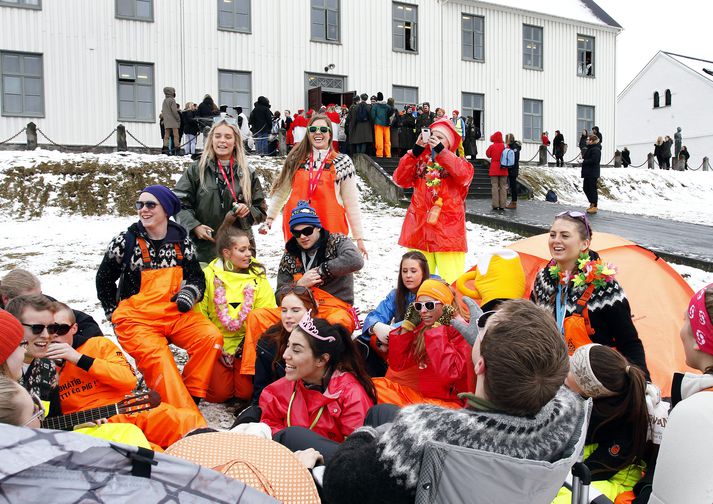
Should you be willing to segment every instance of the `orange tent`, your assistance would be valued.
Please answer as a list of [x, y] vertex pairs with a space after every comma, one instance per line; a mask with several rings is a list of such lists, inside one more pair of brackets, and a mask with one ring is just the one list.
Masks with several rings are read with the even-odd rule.
[[[647, 364], [654, 382], [660, 387], [664, 396], [670, 396], [672, 373], [676, 371], [695, 371], [685, 365], [685, 358], [679, 336], [684, 314], [694, 292], [681, 276], [665, 261], [652, 252], [618, 236], [612, 234], [597, 232], [593, 237], [591, 249], [597, 251], [604, 260], [615, 265], [618, 271], [616, 277], [626, 293], [631, 306], [634, 323], [645, 348]], [[525, 297], [529, 296], [536, 274], [550, 259], [547, 233], [515, 242], [508, 247], [518, 252], [525, 272], [527, 290]]]

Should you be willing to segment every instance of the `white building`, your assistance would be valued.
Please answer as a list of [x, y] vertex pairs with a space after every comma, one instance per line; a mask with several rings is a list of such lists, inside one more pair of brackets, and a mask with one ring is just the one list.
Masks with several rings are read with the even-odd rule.
[[323, 102], [346, 101], [345, 92], [392, 95], [399, 104], [424, 101], [466, 114], [480, 114], [485, 144], [493, 131], [511, 132], [524, 141], [523, 159], [535, 154], [541, 130], [561, 130], [574, 156], [580, 130], [598, 124], [604, 136], [604, 158], [611, 158], [614, 149], [616, 36], [622, 28], [591, 0], [504, 0], [497, 3], [465, 0], [0, 0], [0, 47], [2, 76], [0, 142], [33, 120], [52, 140], [65, 145], [94, 145], [120, 122], [139, 140], [154, 147], [160, 146], [158, 118], [165, 86], [175, 86], [179, 103], [198, 102], [209, 92], [219, 104], [239, 105], [248, 110], [260, 94], [270, 99], [274, 109], [295, 111], [307, 104], [310, 88], [321, 87]]
[[672, 139], [678, 126], [682, 128], [683, 142], [691, 155], [689, 166], [695, 169], [700, 165], [704, 156], [713, 158], [713, 65], [711, 61], [659, 51], [617, 97], [617, 148], [629, 147], [633, 164], [639, 164], [645, 160], [648, 153], [653, 153], [654, 143], [658, 136], [669, 135]]

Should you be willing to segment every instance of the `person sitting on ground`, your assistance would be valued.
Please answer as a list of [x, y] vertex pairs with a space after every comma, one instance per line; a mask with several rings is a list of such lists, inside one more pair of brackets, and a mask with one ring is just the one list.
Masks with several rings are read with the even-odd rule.
[[426, 257], [420, 251], [409, 251], [403, 255], [400, 263], [397, 284], [372, 312], [368, 314], [363, 324], [360, 339], [367, 349], [367, 368], [371, 377], [383, 376], [386, 372], [386, 364], [385, 360], [388, 352], [388, 341], [390, 333], [396, 324], [400, 324], [404, 319], [407, 308], [416, 298], [416, 294], [423, 281], [431, 277]]
[[0, 309], [0, 374], [9, 378], [15, 381], [19, 381], [22, 375], [22, 370], [25, 353], [25, 349], [28, 343], [24, 338], [24, 328], [17, 318], [5, 310]]
[[425, 404], [413, 405], [398, 411], [392, 423], [379, 428], [365, 427], [356, 431], [339, 447], [328, 464], [324, 476], [324, 492], [327, 501], [336, 503], [380, 502], [386, 504], [414, 502], [424, 451], [428, 442], [435, 441], [470, 449], [477, 449], [523, 459], [555, 462], [571, 451], [579, 438], [582, 421], [586, 414], [586, 402], [563, 385], [569, 366], [566, 346], [551, 317], [545, 311], [525, 299], [503, 301], [497, 311], [471, 318], [468, 326], [461, 327], [472, 347], [472, 364], [478, 377], [474, 393], [465, 393], [460, 396], [466, 400], [466, 408], [456, 410]]
[[249, 401], [252, 395], [252, 380], [250, 376], [240, 374], [245, 330], [244, 323], [251, 310], [259, 308], [275, 308], [274, 294], [266, 276], [266, 269], [252, 255], [250, 236], [246, 231], [232, 226], [229, 214], [225, 223], [220, 227], [216, 236], [216, 247], [219, 257], [212, 261], [204, 270], [206, 282], [206, 290], [202, 301], [196, 305], [195, 310], [206, 316], [223, 334], [223, 349], [217, 363], [214, 367], [206, 397], [206, 401], [222, 403], [234, 397], [242, 401]]
[[472, 368], [469, 364], [471, 347], [451, 322], [459, 314], [452, 289], [440, 279], [426, 279], [419, 287], [415, 300], [407, 309], [403, 324], [390, 332], [388, 340], [388, 370], [385, 378], [374, 379], [380, 403], [403, 405], [422, 403], [431, 403], [447, 407], [460, 408], [464, 404], [457, 394], [472, 390], [475, 379]]
[[[196, 249], [185, 228], [170, 220], [181, 208], [180, 199], [169, 189], [158, 184], [144, 188], [136, 203], [139, 221], [118, 235], [110, 242], [96, 275], [97, 294], [108, 319], [112, 322], [120, 345], [133, 358], [148, 387], [157, 391], [164, 402], [180, 408], [196, 408], [200, 399], [205, 397], [213, 370], [223, 342], [221, 332], [201, 314], [193, 311], [194, 305], [202, 299], [205, 289], [205, 278], [196, 254]], [[185, 349], [190, 355], [181, 375], [175, 362], [169, 343]]]
[[[319, 306], [320, 316], [335, 324], [340, 323], [351, 333], [356, 328], [357, 316], [354, 306], [354, 273], [363, 267], [364, 261], [361, 253], [349, 238], [343, 234], [333, 233], [324, 228], [315, 210], [303, 200], [292, 210], [289, 225], [293, 237], [287, 242], [278, 270], [277, 283], [277, 291], [285, 286], [294, 284], [310, 289]], [[280, 320], [280, 310], [263, 308], [250, 311], [246, 323], [246, 338], [243, 351], [243, 362], [241, 370], [242, 374], [254, 374], [255, 350], [259, 338], [266, 329]]]
[[687, 365], [704, 374], [684, 373], [675, 373], [671, 396], [673, 408], [664, 431], [653, 479], [653, 486], [649, 502], [659, 504], [672, 504], [676, 503], [701, 504], [710, 502], [713, 495], [713, 480], [710, 469], [710, 455], [713, 450], [713, 367], [713, 283], [693, 294], [685, 314], [680, 336]]
[[[570, 370], [565, 383], [569, 388], [583, 397], [593, 399], [593, 408], [588, 427], [584, 457], [584, 463], [591, 471], [593, 483], [590, 492], [590, 500], [598, 494], [603, 494], [613, 501], [622, 493], [630, 491], [641, 477], [647, 446], [647, 433], [649, 429], [649, 419], [646, 401], [646, 379], [642, 370], [628, 363], [622, 355], [612, 348], [597, 344], [588, 344], [578, 348], [570, 359]], [[563, 488], [553, 503], [562, 504], [571, 502], [571, 493]]]
[[531, 293], [531, 300], [548, 309], [555, 316], [558, 328], [567, 342], [570, 354], [584, 344], [597, 343], [616, 348], [628, 361], [642, 369], [649, 378], [644, 348], [633, 323], [630, 304], [621, 286], [615, 279], [616, 267], [602, 261], [597, 253], [590, 249], [593, 232], [584, 212], [566, 211], [557, 215], [550, 229], [548, 245], [552, 260], [536, 274]]
[[[283, 357], [285, 364], [285, 376], [265, 388], [261, 394], [259, 404], [262, 411], [261, 421], [270, 427], [274, 439], [294, 451], [312, 447], [320, 451], [320, 440], [340, 442], [363, 424], [367, 410], [376, 402], [376, 393], [349, 332], [339, 324], [331, 324], [323, 319], [312, 319], [308, 311], [291, 332]], [[322, 455], [328, 460], [329, 456], [326, 450]]]

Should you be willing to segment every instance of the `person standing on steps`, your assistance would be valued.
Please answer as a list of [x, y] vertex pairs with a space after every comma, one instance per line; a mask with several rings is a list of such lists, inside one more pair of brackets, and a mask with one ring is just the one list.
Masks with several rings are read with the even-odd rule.
[[507, 167], [501, 166], [501, 162], [502, 154], [506, 147], [503, 141], [502, 132], [496, 131], [490, 138], [491, 144], [486, 151], [486, 156], [490, 158], [490, 163], [489, 174], [491, 182], [491, 204], [493, 210], [503, 210], [506, 205], [507, 197], [507, 183], [508, 171]]
[[508, 180], [511, 197], [511, 200], [509, 204], [504, 207], [507, 209], [517, 209], [518, 191], [518, 185], [517, 178], [519, 174], [519, 163], [521, 147], [521, 144], [517, 141], [512, 133], [508, 133], [506, 136], [506, 145], [513, 151], [514, 157], [514, 165], [507, 167], [508, 175]]
[[597, 182], [600, 175], [601, 149], [601, 145], [596, 134], [590, 134], [587, 143], [587, 148], [583, 155], [583, 159], [581, 169], [581, 178], [583, 178], [583, 190], [590, 204], [587, 213], [592, 214], [596, 214], [598, 210], [598, 201]]
[[556, 159], [556, 167], [564, 166], [564, 162], [563, 158], [565, 153], [565, 142], [563, 134], [559, 130], [555, 130], [555, 136], [552, 143], [553, 147], [554, 155]]

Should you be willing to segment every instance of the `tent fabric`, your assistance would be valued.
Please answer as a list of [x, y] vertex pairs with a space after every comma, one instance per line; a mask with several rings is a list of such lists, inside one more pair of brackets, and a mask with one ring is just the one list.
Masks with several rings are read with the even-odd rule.
[[580, 419], [578, 428], [569, 448], [560, 460], [551, 462], [520, 459], [501, 454], [461, 447], [433, 441], [428, 442], [423, 457], [415, 504], [448, 504], [458, 502], [480, 503], [509, 502], [526, 502], [532, 504], [549, 504], [557, 494], [573, 465], [580, 458], [583, 451], [592, 404], [589, 398]]
[[80, 502], [112, 503], [141, 502], [216, 503], [262, 504], [277, 503], [274, 499], [224, 475], [178, 458], [159, 453], [153, 453], [153, 462], [149, 478], [132, 476], [132, 460], [123, 453], [136, 454], [139, 449], [133, 446], [110, 443], [104, 440], [72, 432], [33, 429], [0, 424], [0, 487], [2, 491], [3, 502], [14, 503], [36, 502], [39, 495], [51, 496], [48, 501], [58, 504]]
[[316, 504], [320, 502], [318, 491], [310, 472], [295, 456], [289, 449], [276, 442], [256, 436], [229, 432], [213, 432], [193, 435], [182, 439], [168, 448], [167, 453], [216, 470], [230, 477], [238, 479], [286, 504]]
[[[660, 387], [664, 396], [670, 396], [673, 372], [695, 371], [685, 365], [685, 358], [679, 335], [683, 315], [694, 292], [681, 276], [665, 261], [651, 251], [616, 235], [596, 232], [593, 236], [591, 249], [599, 253], [603, 260], [614, 264], [618, 271], [616, 278], [623, 288], [631, 306], [633, 320], [645, 350], [647, 364], [654, 383]], [[527, 290], [524, 297], [529, 297], [536, 273], [545, 266], [550, 259], [547, 232], [513, 243], [509, 247], [519, 253], [526, 277]]]

